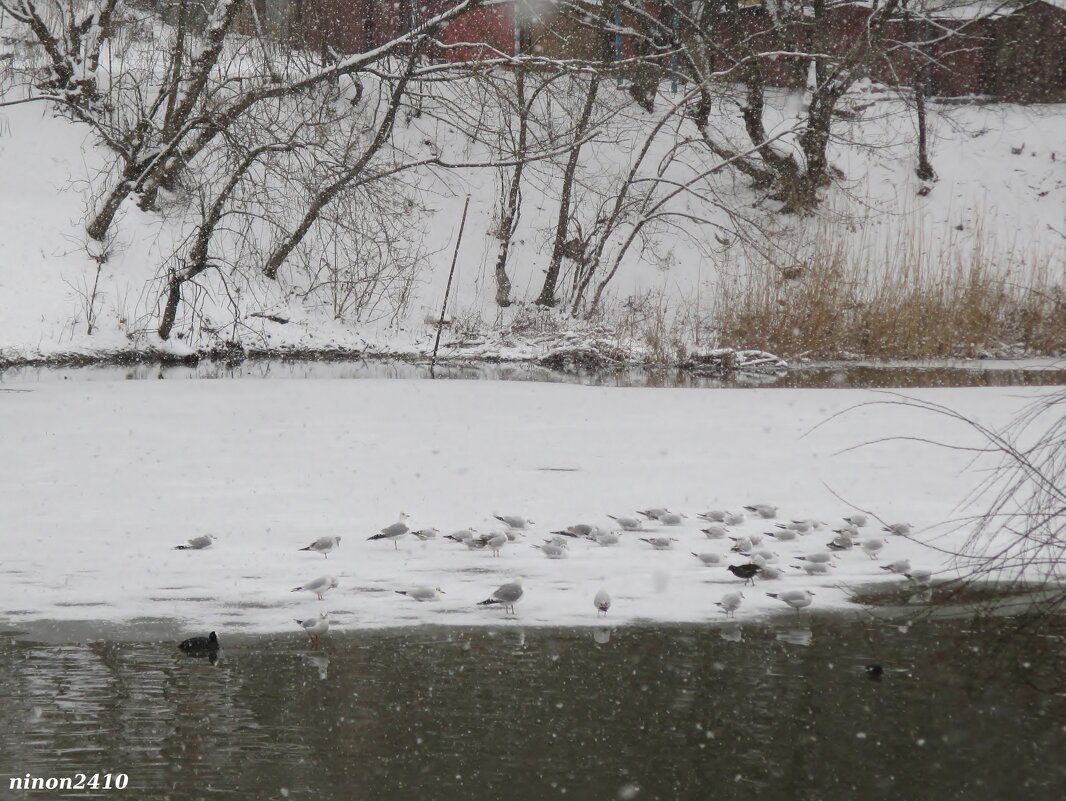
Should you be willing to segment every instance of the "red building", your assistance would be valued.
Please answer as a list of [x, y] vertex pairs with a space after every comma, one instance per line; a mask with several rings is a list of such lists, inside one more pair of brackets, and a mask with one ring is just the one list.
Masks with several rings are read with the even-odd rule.
[[[1022, 0], [1014, 10], [961, 3], [956, 0], [926, 0], [943, 3], [942, 12], [927, 12], [925, 20], [894, 18], [886, 23], [883, 50], [870, 61], [870, 77], [888, 85], [913, 86], [920, 68], [928, 94], [936, 96], [988, 95], [1017, 101], [1066, 101], [1066, 0]], [[438, 36], [441, 43], [429, 56], [443, 60], [484, 60], [515, 52], [515, 13], [519, 13], [520, 47], [524, 53], [561, 58], [594, 59], [615, 53], [628, 60], [642, 53], [639, 37], [595, 33], [587, 16], [545, 0], [536, 5], [520, 0], [473, 9], [448, 23]], [[254, 0], [260, 27], [274, 37], [304, 44], [327, 57], [365, 51], [384, 43], [454, 6], [457, 0]], [[864, 1], [830, 3], [824, 29], [807, 17], [776, 27], [761, 0], [742, 0], [736, 16], [718, 19], [718, 69], [725, 71], [742, 58], [749, 44], [755, 52], [810, 52], [813, 48], [842, 56], [864, 38], [872, 8]], [[772, 86], [803, 86], [807, 75], [807, 59], [785, 55], [760, 58], [763, 77]], [[621, 20], [625, 27], [638, 28], [640, 21], [626, 13]], [[653, 17], [661, 6], [651, 1], [644, 7]], [[944, 29], [955, 30], [956, 36], [944, 36]], [[586, 12], [595, 13], [596, 5], [589, 5]]]

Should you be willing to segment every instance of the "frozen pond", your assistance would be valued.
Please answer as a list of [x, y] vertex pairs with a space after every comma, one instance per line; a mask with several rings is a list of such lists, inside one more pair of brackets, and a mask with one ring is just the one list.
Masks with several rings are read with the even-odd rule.
[[[126, 793], [48, 793], [47, 798], [230, 799], [342, 799], [374, 801], [428, 799], [540, 801], [547, 798], [660, 800], [933, 799], [1059, 801], [1066, 786], [1066, 705], [1062, 622], [1030, 634], [1023, 655], [1002, 646], [1008, 620], [989, 624], [852, 622], [836, 617], [771, 625], [626, 627], [604, 636], [588, 629], [421, 628], [367, 632], [335, 638], [313, 653], [299, 636], [229, 638], [217, 663], [181, 656], [171, 639], [108, 639], [56, 644], [0, 633], [0, 725], [4, 730], [2, 799], [32, 796], [8, 791], [8, 775], [71, 776], [78, 772], [123, 772], [130, 777]], [[864, 666], [883, 664], [883, 680], [871, 680]]]

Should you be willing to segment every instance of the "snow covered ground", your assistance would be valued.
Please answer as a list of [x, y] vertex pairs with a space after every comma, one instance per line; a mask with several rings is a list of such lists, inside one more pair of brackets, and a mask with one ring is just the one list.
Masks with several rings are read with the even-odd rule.
[[[297, 631], [293, 621], [327, 609], [339, 630], [428, 623], [497, 624], [506, 618], [499, 608], [476, 605], [501, 583], [520, 574], [527, 590], [513, 623], [595, 625], [593, 597], [604, 586], [614, 598], [608, 622], [724, 620], [716, 601], [743, 585], [721, 566], [704, 566], [692, 552], [728, 552], [729, 540], [707, 540], [695, 514], [716, 507], [734, 510], [751, 503], [777, 503], [780, 518], [817, 518], [835, 523], [852, 510], [832, 492], [890, 522], [914, 523], [915, 540], [890, 535], [878, 562], [857, 551], [840, 554], [828, 576], [806, 576], [794, 556], [822, 550], [832, 535], [820, 532], [765, 546], [776, 552], [787, 577], [746, 588], [738, 619], [790, 611], [764, 593], [804, 587], [816, 591], [814, 610], [845, 607], [850, 585], [901, 580], [878, 569], [896, 558], [951, 575], [950, 552], [965, 536], [937, 526], [967, 511], [955, 507], [981, 477], [967, 466], [972, 455], [900, 439], [840, 453], [863, 442], [896, 435], [973, 444], [972, 432], [946, 428], [943, 419], [898, 406], [859, 407], [809, 432], [836, 412], [890, 395], [862, 390], [651, 390], [502, 382], [369, 380], [53, 382], [6, 384], [0, 395], [0, 506], [3, 510], [0, 621], [181, 619], [190, 630]], [[655, 505], [688, 514], [682, 525], [627, 535], [613, 548], [576, 540], [567, 559], [550, 560], [534, 547], [553, 529], [580, 522], [611, 526], [608, 514], [623, 516]], [[366, 538], [396, 520], [402, 510], [415, 528], [498, 530], [493, 513], [526, 515], [536, 524], [504, 549], [498, 558], [447, 540], [372, 542]], [[914, 391], [914, 396], [953, 406], [990, 426], [1004, 424], [1039, 391], [1012, 388]], [[291, 588], [328, 573], [341, 581], [322, 603]], [[415, 585], [441, 587], [446, 593], [439, 602], [419, 603], [392, 592]], [[343, 537], [339, 548], [327, 557], [297, 550], [326, 534]], [[199, 551], [172, 549], [191, 536], [216, 534], [215, 546]], [[673, 550], [655, 551], [639, 536], [676, 536]], [[734, 534], [769, 531], [767, 521], [748, 520]]]
[[[783, 218], [765, 206], [751, 212], [798, 248], [797, 261], [817, 242], [838, 242], [862, 268], [856, 273], [875, 281], [878, 267], [908, 252], [916, 263], [964, 262], [976, 252], [1000, 266], [1004, 280], [1025, 285], [1032, 270], [1046, 269], [1060, 281], [1066, 245], [1063, 211], [1066, 206], [1066, 109], [1061, 105], [1025, 106], [1002, 104], [963, 106], [933, 104], [930, 118], [932, 159], [940, 179], [925, 197], [913, 172], [913, 118], [898, 101], [861, 87], [848, 102], [865, 110], [856, 121], [840, 122], [830, 156], [845, 177], [829, 194], [819, 214], [807, 219]], [[30, 358], [61, 353], [94, 353], [161, 346], [156, 334], [167, 262], [199, 219], [171, 210], [169, 218], [141, 212], [132, 201], [124, 206], [107, 262], [101, 268], [91, 256], [83, 225], [99, 194], [107, 159], [84, 126], [59, 118], [47, 106], [31, 104], [0, 110], [0, 358]], [[211, 326], [256, 348], [378, 348], [394, 353], [421, 353], [432, 347], [433, 328], [425, 322], [439, 316], [463, 195], [471, 194], [470, 215], [459, 256], [450, 310], [452, 317], [475, 328], [508, 325], [538, 293], [547, 264], [557, 203], [557, 165], [537, 164], [528, 168], [530, 186], [508, 265], [517, 304], [505, 312], [495, 306], [493, 272], [499, 241], [493, 233], [499, 222], [497, 170], [464, 170], [441, 175], [412, 173], [407, 187], [419, 207], [415, 228], [425, 258], [403, 310], [378, 320], [335, 319], [332, 307], [304, 296], [306, 281], [294, 272], [282, 282], [232, 276], [229, 292], [211, 274], [201, 279], [208, 293], [196, 295], [204, 329], [196, 327], [184, 306], [177, 330], [185, 337], [166, 346], [181, 353], [218, 344]], [[643, 307], [707, 316], [725, 275], [743, 275], [748, 266], [739, 246], [668, 232], [628, 254], [610, 288], [608, 308]], [[587, 149], [587, 174], [608, 183], [626, 174], [635, 152], [633, 142], [654, 123], [654, 117], [629, 107]], [[443, 121], [421, 119], [396, 133], [401, 142], [432, 142], [459, 160], [479, 155]], [[767, 123], [775, 131], [800, 102], [798, 96], [773, 97]], [[725, 175], [719, 190], [745, 208], [758, 200], [742, 182]], [[575, 215], [594, 215], [600, 201], [592, 190], [576, 198]], [[671, 143], [665, 139], [649, 160], [650, 170]], [[660, 111], [677, 100], [664, 91]], [[759, 347], [762, 343], [722, 343], [740, 347]], [[284, 318], [285, 325], [260, 315]]]

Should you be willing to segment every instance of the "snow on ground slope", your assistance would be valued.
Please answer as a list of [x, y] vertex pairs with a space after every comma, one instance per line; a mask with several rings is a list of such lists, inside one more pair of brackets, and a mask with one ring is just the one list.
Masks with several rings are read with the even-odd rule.
[[[33, 619], [102, 620], [179, 619], [195, 630], [295, 631], [293, 620], [327, 609], [340, 629], [428, 623], [481, 624], [503, 620], [501, 609], [476, 605], [501, 583], [521, 574], [527, 590], [514, 621], [531, 625], [596, 623], [593, 597], [601, 586], [614, 596], [609, 621], [722, 621], [718, 600], [743, 585], [722, 566], [704, 566], [691, 552], [728, 552], [730, 541], [706, 539], [698, 512], [760, 502], [780, 505], [779, 518], [818, 518], [835, 523], [852, 510], [829, 490], [889, 520], [915, 524], [915, 541], [890, 535], [878, 561], [856, 551], [840, 554], [828, 576], [807, 577], [794, 557], [823, 549], [831, 535], [820, 532], [765, 546], [776, 552], [787, 577], [747, 588], [738, 619], [789, 610], [764, 593], [797, 588], [814, 589], [816, 610], [846, 606], [849, 585], [898, 580], [878, 568], [898, 558], [952, 576], [948, 551], [959, 544], [962, 532], [946, 535], [939, 524], [967, 511], [956, 505], [981, 476], [966, 467], [972, 455], [909, 441], [891, 441], [841, 453], [847, 447], [894, 434], [973, 445], [973, 434], [944, 427], [943, 419], [897, 406], [856, 409], [808, 433], [816, 424], [853, 405], [890, 396], [859, 390], [648, 390], [499, 382], [306, 380], [247, 382], [41, 382], [0, 393], [0, 506], [3, 510], [0, 617], [12, 626]], [[534, 547], [552, 530], [582, 521], [609, 527], [610, 518], [661, 505], [688, 515], [681, 525], [626, 535], [612, 548], [574, 540], [568, 559], [550, 560]], [[500, 530], [492, 514], [521, 514], [535, 524], [497, 557], [445, 540], [367, 541], [404, 511], [415, 528]], [[922, 390], [913, 395], [955, 407], [990, 426], [1004, 424], [1038, 392], [1015, 389]], [[329, 573], [341, 583], [322, 603], [291, 588]], [[441, 587], [446, 593], [439, 602], [419, 603], [392, 592], [414, 585]], [[339, 548], [327, 557], [298, 549], [327, 534], [343, 537]], [[199, 551], [172, 549], [191, 536], [216, 534], [215, 546]], [[655, 551], [638, 536], [675, 536], [672, 550]], [[734, 528], [737, 535], [768, 530], [769, 522], [751, 520]]]
[[[913, 119], [899, 102], [862, 86], [844, 104], [859, 109], [859, 121], [838, 121], [831, 156], [845, 177], [829, 194], [821, 214], [808, 220], [774, 216], [767, 204], [749, 213], [780, 229], [783, 244], [841, 241], [857, 262], [877, 264], [904, 249], [935, 263], [945, 251], [962, 259], [977, 247], [1012, 270], [1010, 280], [1025, 283], [1025, 271], [1038, 262], [1051, 263], [1060, 281], [1066, 253], [1066, 106], [933, 105], [930, 120], [932, 159], [940, 179], [924, 198], [913, 172]], [[0, 110], [0, 353], [9, 357], [158, 345], [152, 333], [160, 315], [161, 280], [167, 259], [197, 221], [173, 213], [167, 220], [140, 212], [131, 200], [124, 209], [108, 261], [100, 269], [87, 248], [83, 221], [99, 194], [104, 156], [83, 127], [56, 116], [44, 105], [30, 104]], [[369, 344], [397, 351], [422, 351], [431, 345], [432, 331], [424, 321], [439, 314], [463, 195], [471, 194], [470, 215], [458, 260], [451, 309], [457, 317], [507, 323], [521, 305], [503, 313], [494, 306], [498, 171], [468, 169], [452, 173], [408, 174], [410, 194], [418, 201], [417, 246], [427, 257], [403, 314], [371, 322], [334, 319], [332, 307], [306, 300], [297, 275], [277, 284], [255, 276], [225, 291], [212, 272], [200, 279], [211, 295], [196, 294], [197, 308], [227, 335], [258, 347], [362, 347]], [[744, 272], [746, 262], [738, 247], [687, 226], [695, 238], [664, 230], [629, 252], [607, 294], [618, 308], [630, 297], [651, 293], [658, 308], [704, 312], [724, 270]], [[508, 267], [519, 303], [535, 298], [548, 262], [550, 233], [557, 207], [557, 165], [537, 163], [527, 170], [526, 199]], [[575, 213], [586, 229], [603, 200], [595, 194], [627, 171], [641, 137], [655, 117], [629, 105], [584, 152], [584, 168], [575, 199]], [[475, 159], [487, 156], [439, 119], [406, 122], [397, 131], [398, 146], [416, 149], [428, 142], [448, 159]], [[749, 210], [755, 197], [744, 181], [723, 173], [716, 191]], [[798, 109], [798, 95], [774, 97], [767, 114], [771, 130]], [[216, 340], [199, 329], [173, 348], [208, 347]], [[737, 137], [735, 114], [723, 103], [722, 135]], [[652, 173], [671, 143], [664, 137], [646, 161]], [[677, 99], [664, 90], [656, 114]], [[292, 321], [285, 326], [254, 315], [266, 313]], [[188, 308], [183, 306], [178, 331], [189, 330]], [[619, 104], [614, 87], [606, 88], [606, 105]], [[91, 336], [89, 298], [96, 289]], [[873, 149], [851, 145], [849, 141], [871, 141]], [[237, 326], [229, 302], [235, 297]], [[714, 215], [713, 207], [692, 211]], [[694, 155], [693, 170], [704, 163]]]

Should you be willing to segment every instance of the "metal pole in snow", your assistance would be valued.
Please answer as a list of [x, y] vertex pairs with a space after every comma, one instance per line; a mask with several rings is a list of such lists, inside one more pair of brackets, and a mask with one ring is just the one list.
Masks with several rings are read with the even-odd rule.
[[441, 336], [442, 328], [444, 323], [449, 294], [456, 265], [466, 220], [470, 198], [467, 194], [465, 202], [455, 248], [447, 282], [445, 295], [440, 318], [438, 324], [433, 352], [431, 362], [431, 372], [435, 364]]

